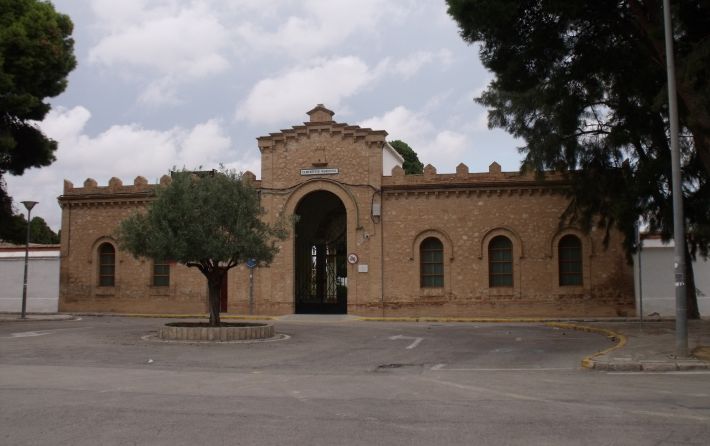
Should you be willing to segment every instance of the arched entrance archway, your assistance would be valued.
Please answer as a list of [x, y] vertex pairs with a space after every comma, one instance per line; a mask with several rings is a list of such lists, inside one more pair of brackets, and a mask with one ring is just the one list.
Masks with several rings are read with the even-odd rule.
[[333, 193], [323, 190], [318, 190], [305, 195], [298, 204], [295, 211], [299, 218], [296, 224], [295, 251], [295, 313], [343, 314], [347, 312], [347, 264], [346, 260], [347, 244], [347, 213], [342, 201]]

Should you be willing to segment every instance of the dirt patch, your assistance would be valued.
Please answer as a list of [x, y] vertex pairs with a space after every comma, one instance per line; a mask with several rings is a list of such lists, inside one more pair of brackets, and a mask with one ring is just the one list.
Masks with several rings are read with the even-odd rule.
[[692, 352], [692, 354], [695, 358], [706, 361], [710, 361], [710, 346], [702, 346], [695, 348]]

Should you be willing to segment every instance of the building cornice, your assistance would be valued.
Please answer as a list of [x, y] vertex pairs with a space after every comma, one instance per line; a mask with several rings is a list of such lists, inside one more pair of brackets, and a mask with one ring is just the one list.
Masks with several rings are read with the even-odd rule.
[[295, 141], [304, 138], [308, 138], [314, 135], [326, 135], [330, 137], [339, 137], [343, 139], [351, 139], [355, 141], [364, 141], [372, 143], [384, 143], [386, 140], [387, 132], [383, 130], [375, 130], [368, 128], [362, 128], [356, 125], [352, 125], [332, 121], [328, 122], [306, 122], [302, 125], [296, 126], [263, 136], [257, 138], [258, 146], [261, 151], [267, 150], [279, 144], [291, 140]]

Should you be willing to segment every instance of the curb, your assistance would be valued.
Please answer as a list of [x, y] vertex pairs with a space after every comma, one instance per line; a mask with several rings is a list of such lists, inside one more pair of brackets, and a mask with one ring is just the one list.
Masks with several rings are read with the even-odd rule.
[[62, 321], [75, 320], [77, 315], [65, 314], [58, 314], [54, 313], [42, 314], [28, 314], [26, 318], [22, 319], [19, 314], [13, 314], [5, 313], [0, 315], [0, 322], [24, 322], [47, 321]]
[[605, 371], [667, 372], [676, 371], [691, 371], [706, 370], [710, 369], [710, 363], [699, 359], [676, 359], [668, 361], [655, 361], [651, 360], [643, 361], [602, 361], [595, 359], [625, 346], [627, 342], [627, 337], [620, 333], [604, 328], [579, 325], [568, 323], [546, 323], [547, 326], [561, 328], [600, 334], [607, 336], [610, 340], [616, 341], [615, 345], [586, 357], [581, 360], [581, 366], [584, 368]]
[[638, 322], [638, 319], [632, 318], [622, 318], [610, 320], [590, 319], [560, 318], [541, 317], [533, 318], [535, 317], [489, 318], [484, 317], [474, 318], [448, 317], [360, 317], [355, 320], [361, 321], [382, 322], [451, 322], [474, 323], [569, 323], [569, 321], [582, 322]]
[[710, 370], [710, 364], [704, 361], [695, 359], [687, 359], [683, 360], [659, 361], [597, 361], [593, 361], [593, 370], [620, 372], [618, 371], [633, 372], [664, 372], [687, 371], [703, 371]]
[[[70, 313], [71, 315], [76, 316], [109, 317], [123, 317], [146, 318], [184, 319], [200, 319], [209, 318], [209, 314], [205, 313], [201, 314], [173, 314], [169, 313], [163, 314], [122, 313]], [[248, 315], [234, 315], [225, 314], [220, 315], [220, 319], [235, 320], [272, 320], [275, 318], [271, 316], [260, 316], [256, 315], [252, 316]]]
[[587, 356], [581, 360], [581, 365], [583, 368], [594, 369], [598, 369], [597, 362], [594, 358], [611, 352], [621, 348], [626, 345], [627, 341], [626, 335], [607, 329], [569, 323], [563, 323], [551, 322], [544, 325], [555, 328], [569, 329], [579, 331], [604, 335], [609, 339], [617, 343], [611, 347]]

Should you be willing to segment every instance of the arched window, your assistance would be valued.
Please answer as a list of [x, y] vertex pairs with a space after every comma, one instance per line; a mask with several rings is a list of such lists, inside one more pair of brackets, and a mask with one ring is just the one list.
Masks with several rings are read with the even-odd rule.
[[558, 245], [559, 275], [559, 286], [580, 286], [583, 284], [582, 263], [582, 245], [580, 239], [574, 235], [568, 234], [561, 238]]
[[99, 248], [99, 286], [115, 286], [115, 249], [111, 243], [102, 243]]
[[168, 262], [164, 260], [154, 260], [153, 265], [153, 286], [170, 286], [170, 266]]
[[434, 237], [430, 237], [423, 240], [420, 245], [420, 286], [423, 288], [442, 288], [444, 284], [443, 246], [441, 241]]
[[506, 236], [496, 236], [490, 242], [488, 248], [489, 272], [489, 287], [513, 287], [513, 249], [512, 242]]

